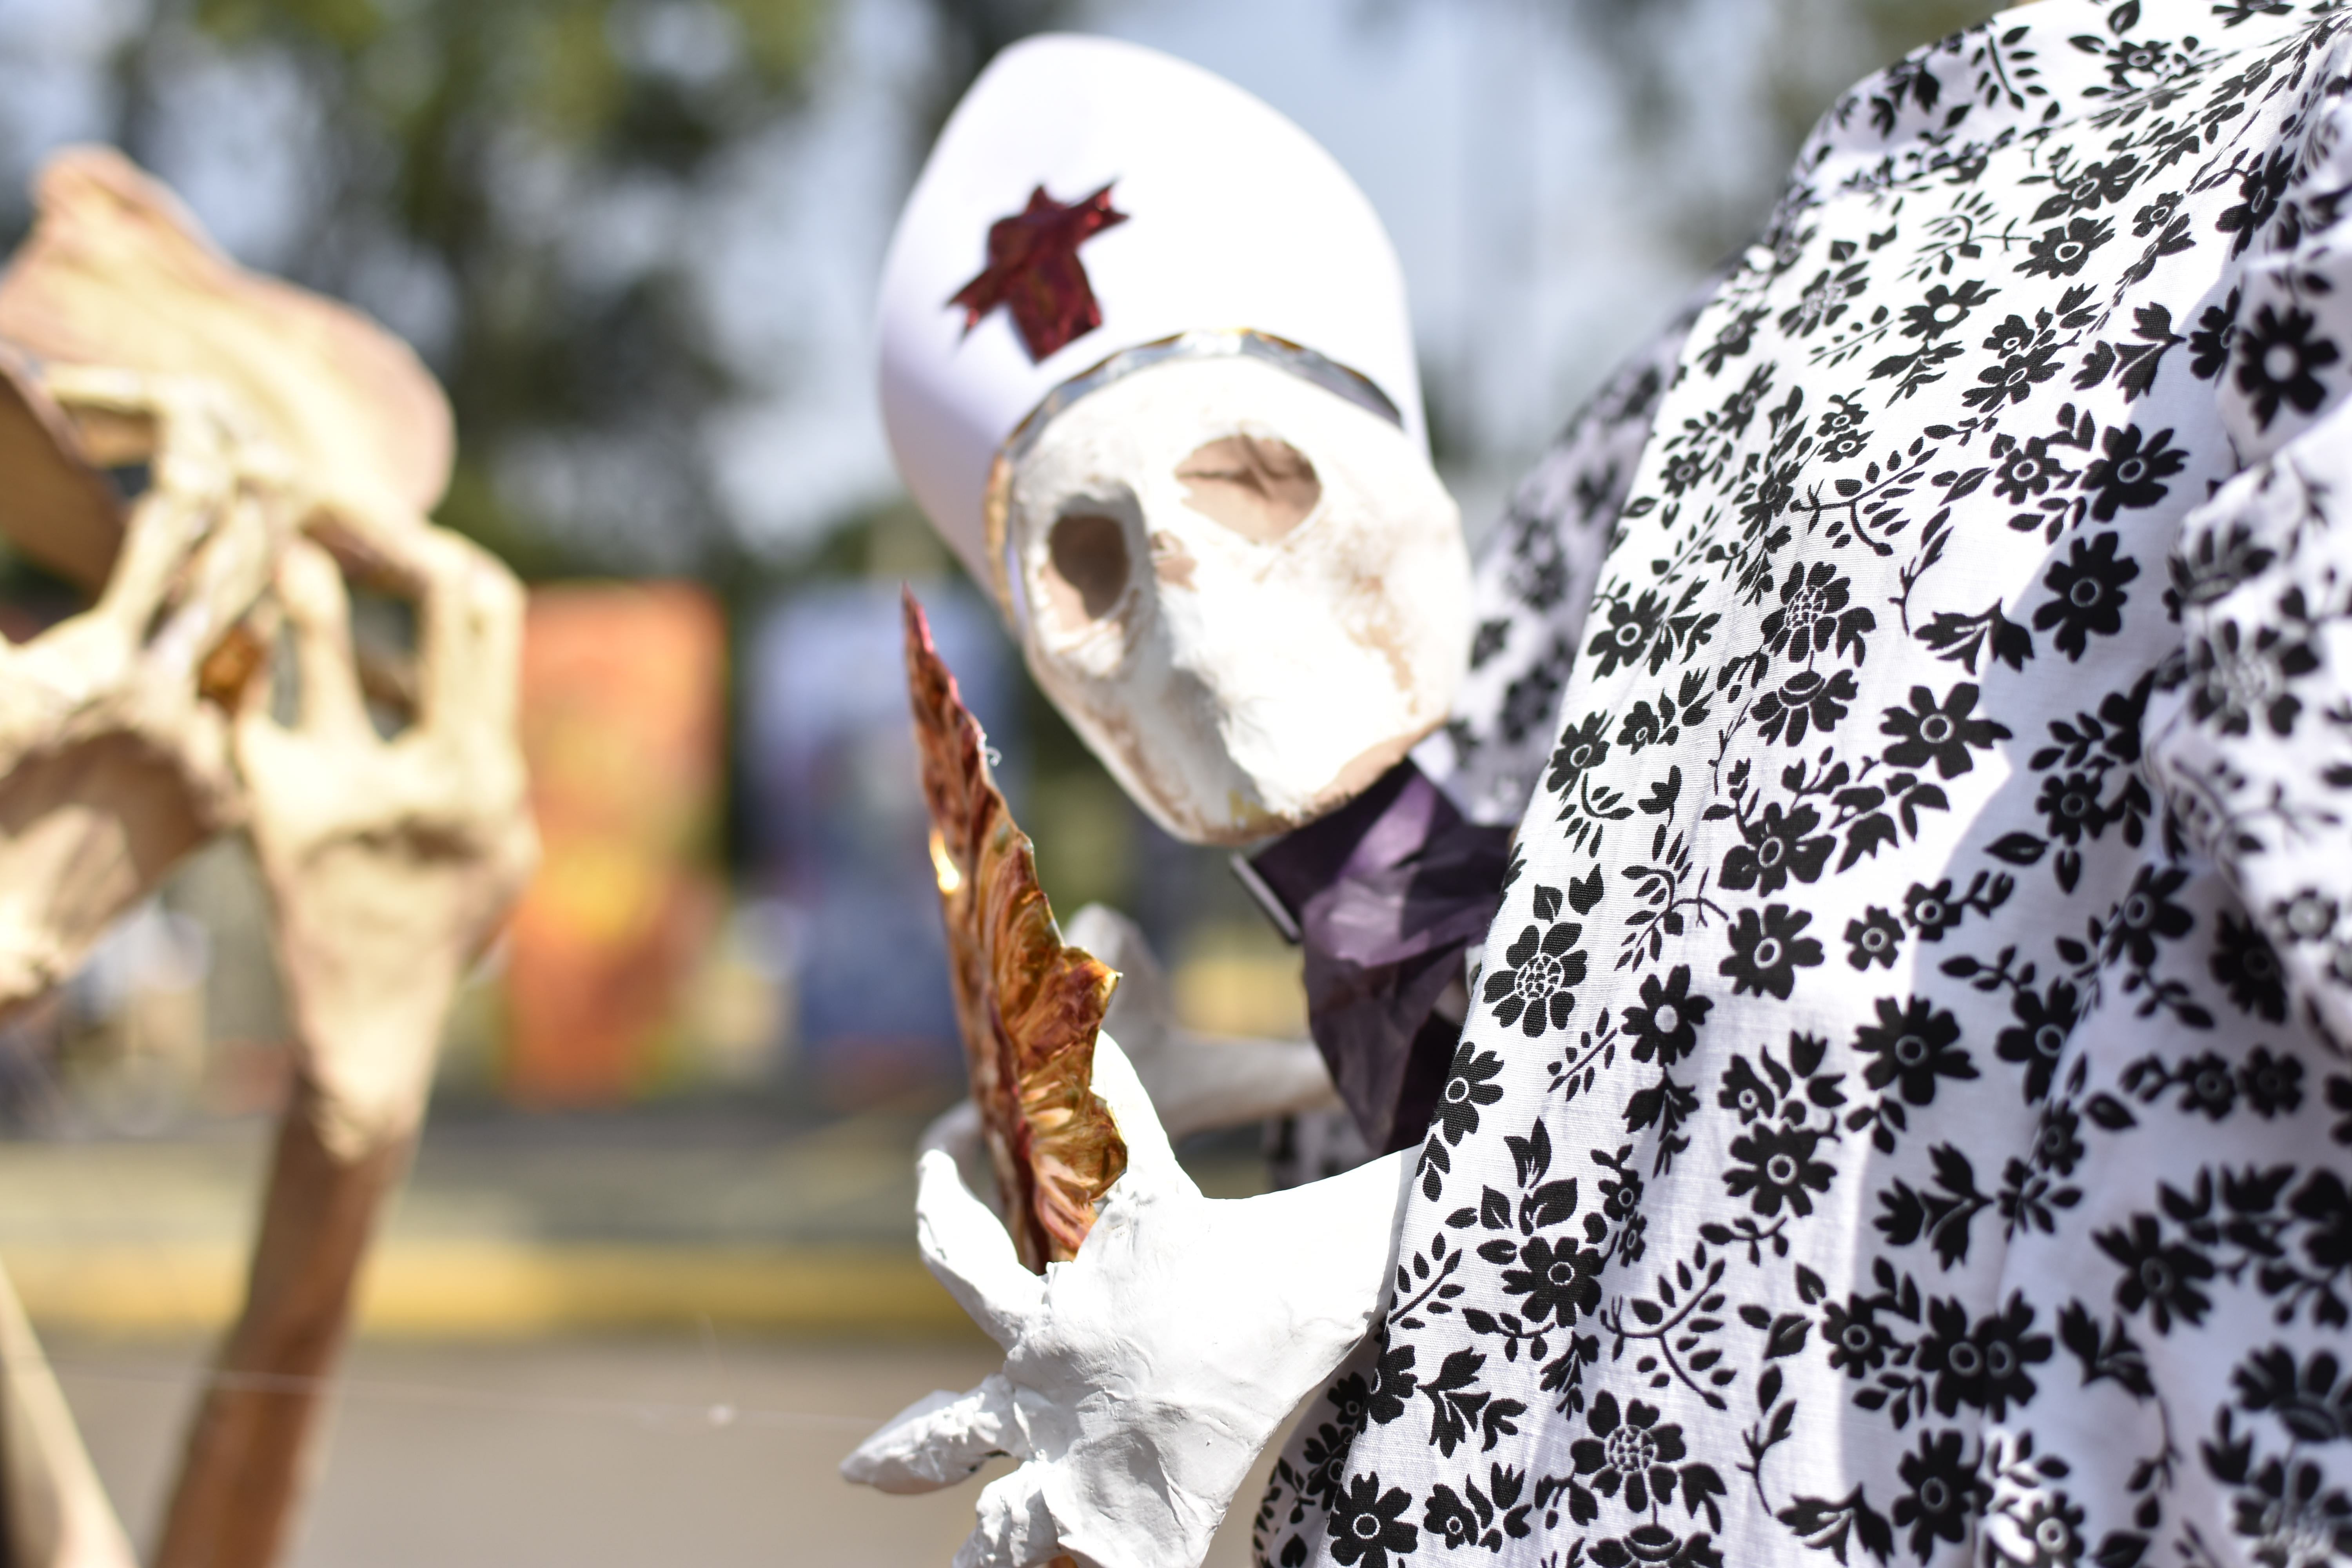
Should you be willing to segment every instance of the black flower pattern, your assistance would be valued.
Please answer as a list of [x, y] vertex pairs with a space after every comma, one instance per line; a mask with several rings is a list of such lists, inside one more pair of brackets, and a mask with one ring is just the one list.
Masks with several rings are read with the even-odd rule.
[[2317, 649], [2285, 626], [2264, 626], [2245, 632], [2234, 619], [2216, 619], [2211, 636], [2193, 644], [2189, 656], [2192, 715], [2229, 734], [2246, 735], [2259, 723], [2279, 737], [2291, 736], [2303, 707], [2297, 688], [2301, 679], [2318, 670], [2321, 661]]
[[1970, 1322], [1967, 1310], [1957, 1301], [1942, 1299], [1929, 1304], [1929, 1333], [1920, 1342], [1916, 1364], [1934, 1380], [1933, 1401], [1938, 1413], [1949, 1418], [1963, 1405], [1985, 1411], [1997, 1420], [2005, 1417], [2011, 1404], [2029, 1404], [2037, 1389], [2032, 1368], [2051, 1359], [2054, 1343], [2049, 1335], [2034, 1332], [2034, 1312], [2019, 1293], [2012, 1294], [2006, 1307]]
[[1822, 825], [1820, 812], [1807, 805], [1785, 811], [1779, 804], [1768, 804], [1753, 821], [1741, 825], [1746, 842], [1733, 846], [1726, 854], [1718, 885], [1727, 889], [1773, 894], [1786, 887], [1792, 877], [1802, 884], [1817, 881], [1837, 843], [1832, 837], [1815, 831]]
[[2267, 303], [2258, 308], [2253, 322], [2241, 331], [2235, 342], [2237, 387], [2249, 395], [2257, 419], [2265, 427], [2274, 420], [2282, 403], [2307, 415], [2318, 410], [2327, 393], [2316, 372], [2337, 363], [2342, 355], [2334, 342], [2313, 336], [2317, 321], [2309, 311], [2292, 306], [2283, 312]]
[[2078, 217], [2063, 226], [2049, 229], [2031, 245], [2029, 258], [2020, 269], [2026, 274], [2069, 278], [2078, 275], [2098, 249], [2115, 237], [2112, 220]]
[[1782, 581], [1779, 606], [1766, 616], [1761, 625], [1766, 650], [1799, 664], [1831, 652], [1833, 646], [1845, 648], [1875, 626], [1875, 616], [1865, 608], [1851, 605], [1851, 585], [1830, 562], [1818, 562], [1807, 567], [1791, 570]]
[[1502, 1059], [1490, 1052], [1478, 1052], [1466, 1039], [1457, 1049], [1452, 1069], [1433, 1118], [1432, 1131], [1454, 1145], [1480, 1127], [1479, 1109], [1500, 1102], [1503, 1091], [1492, 1080], [1501, 1074]]
[[1603, 1497], [1617, 1498], [1622, 1489], [1624, 1506], [1639, 1513], [1649, 1510], [1653, 1494], [1670, 1499], [1675, 1483], [1674, 1466], [1685, 1458], [1686, 1449], [1679, 1426], [1661, 1422], [1659, 1409], [1640, 1400], [1628, 1400], [1622, 1408], [1615, 1395], [1605, 1391], [1595, 1398], [1585, 1420], [1590, 1436], [1572, 1444], [1570, 1451], [1577, 1474]]
[[1796, 1215], [1811, 1214], [1813, 1195], [1827, 1191], [1835, 1174], [1833, 1167], [1815, 1155], [1824, 1133], [1817, 1129], [1759, 1123], [1731, 1142], [1729, 1152], [1734, 1163], [1723, 1171], [1723, 1179], [1731, 1195], [1747, 1199], [1758, 1215], [1768, 1218], [1780, 1214], [1784, 1205]]
[[1923, 1433], [1918, 1447], [1900, 1461], [1897, 1473], [1909, 1490], [1895, 1501], [1893, 1514], [1896, 1528], [1909, 1530], [1908, 1543], [1913, 1555], [1922, 1563], [1928, 1562], [1936, 1542], [1960, 1542], [1968, 1538], [1972, 1521], [1990, 1492], [1979, 1475], [1979, 1460], [1967, 1454], [1965, 1439], [1958, 1432]]
[[1565, 730], [1552, 752], [1545, 787], [1556, 795], [1564, 795], [1572, 792], [1578, 781], [1606, 760], [1611, 747], [1607, 739], [1608, 715], [1597, 712], [1589, 714], [1579, 723]]
[[2102, 438], [2102, 454], [2087, 466], [2081, 482], [2091, 494], [2091, 516], [2102, 522], [2113, 521], [2121, 510], [2153, 508], [2169, 493], [2162, 481], [2179, 474], [2187, 465], [2187, 452], [2169, 444], [2174, 432], [2167, 428], [2150, 437], [2136, 426], [2108, 430]]
[[1996, 493], [2012, 504], [2024, 505], [2079, 479], [2078, 471], [2067, 467], [2054, 455], [2049, 438], [2035, 437], [2020, 443], [2011, 437], [1997, 437], [1996, 455], [2001, 458], [1993, 479]]
[[1484, 1527], [1471, 1506], [1450, 1486], [1440, 1482], [1433, 1489], [1421, 1522], [1421, 1531], [1444, 1544], [1449, 1551], [1477, 1543]]
[[2135, 1215], [2126, 1226], [2095, 1233], [2094, 1241], [2122, 1270], [2114, 1290], [2116, 1305], [2126, 1313], [2146, 1312], [2158, 1334], [2168, 1333], [2177, 1322], [2193, 1326], [2200, 1322], [2213, 1303], [2203, 1287], [2217, 1272], [2211, 1260], [2191, 1244], [2166, 1240], [2155, 1215]]
[[2074, 982], [2062, 978], [2052, 981], [2044, 991], [2038, 992], [2021, 986], [2011, 1003], [2015, 1022], [2000, 1031], [1996, 1040], [1996, 1055], [2001, 1059], [2025, 1068], [2024, 1096], [2028, 1102], [2037, 1102], [2048, 1095], [2063, 1050], [2078, 1019], [2079, 995]]
[[1849, 945], [1848, 961], [1853, 968], [1864, 971], [1874, 965], [1891, 968], [1903, 942], [1903, 926], [1892, 914], [1882, 909], [1871, 908], [1860, 918], [1849, 922], [1844, 934]]
[[1974, 310], [1998, 292], [1977, 280], [1964, 280], [1957, 288], [1939, 283], [1931, 286], [1918, 302], [1904, 308], [1902, 332], [1906, 337], [1929, 340], [1938, 339], [1959, 327]]
[[1961, 924], [1966, 910], [1955, 899], [1951, 879], [1942, 879], [1931, 885], [1914, 883], [1904, 895], [1904, 919], [1922, 942], [1939, 942], [1947, 931]]
[[2162, 870], [2142, 867], [2118, 907], [2111, 928], [2111, 945], [2143, 969], [2156, 963], [2158, 942], [2185, 937], [2194, 927], [2194, 915], [2173, 900], [2188, 879], [2187, 872], [2176, 868]]
[[2082, 1507], [2070, 1503], [2063, 1492], [2032, 1498], [2016, 1518], [2017, 1550], [2013, 1551], [1996, 1546], [2000, 1563], [2023, 1568], [2074, 1568], [2084, 1561], [2084, 1547], [2082, 1533], [2085, 1513]]
[[1764, 236], [1581, 413], [1519, 489], [1480, 559], [1472, 618], [1479, 658], [1423, 767], [1482, 822], [1517, 823], [1513, 877], [1414, 1174], [1380, 1328], [1298, 1426], [1259, 1522], [1260, 1560], [1277, 1568], [1472, 1556], [1602, 1568], [1979, 1563], [1997, 1568], [2239, 1562], [2304, 1568], [2352, 1552], [2352, 891], [2341, 851], [2352, 816], [2352, 456], [2346, 347], [2352, 326], [2352, 12], [2330, 0], [2054, 0], [1910, 56], [1830, 110]]
[[1547, 1027], [1564, 1028], [1574, 1007], [1573, 988], [1584, 982], [1587, 967], [1584, 953], [1573, 950], [1582, 928], [1574, 922], [1555, 921], [1540, 926], [1529, 923], [1505, 953], [1506, 966], [1497, 967], [1486, 977], [1482, 997], [1502, 1025], [1518, 1025], [1530, 1038], [1541, 1035]]
[[1809, 734], [1827, 734], [1845, 717], [1859, 690], [1853, 672], [1841, 668], [1827, 678], [1808, 668], [1788, 678], [1780, 686], [1758, 697], [1753, 710], [1759, 732], [1767, 740], [1780, 741], [1792, 747], [1801, 744]]
[[1913, 687], [1906, 708], [1887, 708], [1881, 727], [1882, 732], [1896, 739], [1884, 752], [1885, 761], [1900, 767], [1921, 768], [1933, 764], [1940, 777], [1949, 780], [1972, 770], [1971, 748], [1990, 751], [1998, 741], [2011, 737], [2008, 728], [1995, 720], [1973, 717], [1980, 692], [1973, 683], [1958, 683], [1939, 700], [1927, 686]]
[[1613, 674], [1620, 667], [1639, 664], [1665, 616], [1666, 603], [1663, 595], [1650, 591], [1632, 599], [1619, 599], [1606, 605], [1606, 623], [1596, 631], [1587, 650], [1598, 675]]
[[1662, 980], [1655, 975], [1643, 978], [1640, 985], [1638, 1005], [1625, 1008], [1622, 1027], [1629, 1039], [1632, 1059], [1646, 1063], [1654, 1058], [1660, 1066], [1670, 1066], [1689, 1053], [1696, 1044], [1698, 1031], [1714, 1005], [1708, 996], [1690, 993], [1691, 975], [1687, 965], [1678, 965]]
[[1906, 1103], [1918, 1107], [1933, 1103], [1939, 1079], [1970, 1079], [1978, 1074], [1967, 1050], [1958, 1044], [1960, 1030], [1956, 1016], [1916, 995], [1903, 1003], [1883, 998], [1876, 1005], [1877, 1022], [1859, 1027], [1854, 1048], [1871, 1059], [1863, 1077], [1871, 1089], [1895, 1088]]
[[2119, 535], [2104, 531], [2089, 541], [2076, 539], [2072, 542], [2068, 560], [2051, 565], [2042, 584], [2054, 595], [2036, 610], [2032, 622], [2036, 630], [2057, 628], [2054, 642], [2072, 659], [2080, 660], [2093, 636], [2112, 637], [2121, 632], [2123, 608], [2129, 596], [2125, 586], [2140, 574], [2138, 563], [2118, 554]]
[[2238, 1076], [2239, 1087], [2255, 1113], [2266, 1120], [2294, 1114], [2302, 1105], [2303, 1064], [2293, 1056], [2281, 1056], [2258, 1046], [2250, 1052]]
[[1563, 1328], [1598, 1309], [1601, 1294], [1599, 1277], [1602, 1260], [1596, 1252], [1538, 1236], [1519, 1247], [1517, 1268], [1504, 1269], [1501, 1278], [1506, 1294], [1524, 1299], [1524, 1313], [1530, 1322], [1539, 1324], [1555, 1319]]
[[1811, 913], [1775, 903], [1761, 911], [1743, 908], [1728, 937], [1730, 952], [1719, 964], [1719, 972], [1732, 977], [1736, 993], [1770, 994], [1786, 1001], [1793, 989], [1797, 968], [1819, 965], [1824, 957], [1820, 941], [1802, 934], [1812, 920]]
[[2077, 772], [2048, 774], [2043, 779], [2035, 806], [2042, 814], [2044, 828], [2053, 840], [2071, 846], [2101, 836], [2112, 816], [2104, 799], [2106, 780], [2102, 773]]
[[1419, 1543], [1419, 1531], [1403, 1518], [1412, 1503], [1410, 1494], [1400, 1487], [1382, 1489], [1377, 1472], [1351, 1479], [1333, 1507], [1330, 1518], [1329, 1548], [1332, 1557], [1341, 1564], [1361, 1564], [1363, 1568], [1388, 1568], [1393, 1555], [1412, 1554]]
[[2250, 1543], [2252, 1560], [2266, 1568], [2315, 1568], [2352, 1556], [2352, 1495], [2327, 1485], [2326, 1473], [2310, 1458], [2272, 1459], [2261, 1467], [2234, 1504], [2233, 1520], [2237, 1533]]

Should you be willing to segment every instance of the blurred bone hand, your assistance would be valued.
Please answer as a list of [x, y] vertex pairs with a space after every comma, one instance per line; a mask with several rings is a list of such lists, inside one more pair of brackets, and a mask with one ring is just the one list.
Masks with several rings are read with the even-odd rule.
[[[155, 1557], [160, 1568], [265, 1568], [278, 1558], [315, 1454], [315, 1387], [333, 1373], [360, 1264], [423, 1112], [433, 1057], [457, 981], [497, 930], [536, 860], [516, 723], [522, 593], [503, 564], [426, 519], [449, 481], [452, 447], [447, 400], [405, 344], [352, 310], [229, 263], [166, 190], [112, 152], [83, 148], [55, 157], [38, 180], [38, 223], [0, 284], [0, 531], [16, 550], [96, 595], [94, 607], [0, 655], [0, 1018], [56, 986], [183, 856], [226, 827], [248, 831], [269, 893], [279, 963], [298, 1032], [295, 1095], [280, 1128], [246, 1305], [220, 1358], [229, 1374], [301, 1379], [302, 1394], [217, 1382], [202, 1399]], [[89, 1556], [56, 1543], [5, 1542], [8, 1561], [113, 1568], [129, 1558], [73, 1433], [34, 1373], [0, 1375], [0, 1422], [10, 1433], [0, 1520], [65, 1511], [88, 1521]], [[371, 681], [352, 637], [347, 577], [411, 601], [419, 630], [415, 670]], [[295, 686], [292, 722], [279, 721], [272, 656], [283, 637]], [[101, 467], [131, 475], [128, 513]]]
[[[204, 693], [250, 677], [243, 624], [267, 584], [299, 509], [283, 458], [226, 390], [191, 377], [55, 368], [39, 377], [0, 359], [0, 416], [13, 482], [0, 521], [12, 543], [96, 590], [97, 603], [25, 644], [0, 648], [0, 1014], [12, 1012], [69, 977], [110, 925], [153, 888], [179, 858], [241, 815], [224, 710]], [[149, 489], [121, 517], [75, 431], [84, 420], [139, 428], [149, 437], [134, 453], [152, 476]]]

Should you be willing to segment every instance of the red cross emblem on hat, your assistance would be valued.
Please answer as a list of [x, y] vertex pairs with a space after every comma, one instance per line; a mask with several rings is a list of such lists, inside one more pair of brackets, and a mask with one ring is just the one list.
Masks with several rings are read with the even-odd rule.
[[1041, 362], [1102, 324], [1102, 313], [1076, 250], [1097, 233], [1128, 220], [1110, 205], [1110, 184], [1072, 205], [1056, 202], [1037, 185], [1024, 211], [992, 224], [987, 241], [988, 266], [947, 302], [964, 309], [967, 333], [1000, 304], [1008, 310], [1033, 362]]

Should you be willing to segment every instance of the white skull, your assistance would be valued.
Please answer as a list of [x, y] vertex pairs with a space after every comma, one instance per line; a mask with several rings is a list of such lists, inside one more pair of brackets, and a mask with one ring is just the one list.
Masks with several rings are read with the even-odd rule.
[[1457, 510], [1418, 445], [1391, 421], [1291, 371], [1254, 358], [1171, 358], [1087, 393], [1017, 445], [1000, 490], [1003, 585], [1028, 664], [1046, 693], [1133, 797], [1172, 835], [1197, 843], [1242, 844], [1309, 822], [1361, 792], [1443, 721], [1467, 659], [1471, 575]]

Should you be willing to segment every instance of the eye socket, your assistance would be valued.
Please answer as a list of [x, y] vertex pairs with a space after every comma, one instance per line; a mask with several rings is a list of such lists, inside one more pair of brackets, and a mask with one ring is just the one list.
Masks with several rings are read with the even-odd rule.
[[1239, 435], [1210, 442], [1194, 450], [1175, 468], [1175, 476], [1185, 486], [1189, 506], [1210, 519], [1259, 543], [1276, 542], [1299, 525], [1314, 510], [1322, 493], [1319, 479], [1310, 460], [1292, 445], [1276, 437]]
[[1126, 589], [1130, 576], [1130, 559], [1124, 529], [1116, 519], [1095, 513], [1074, 513], [1056, 520], [1049, 537], [1049, 565], [1044, 586], [1057, 614], [1072, 625], [1100, 619], [1116, 606]]

